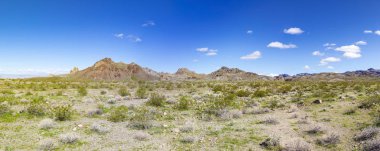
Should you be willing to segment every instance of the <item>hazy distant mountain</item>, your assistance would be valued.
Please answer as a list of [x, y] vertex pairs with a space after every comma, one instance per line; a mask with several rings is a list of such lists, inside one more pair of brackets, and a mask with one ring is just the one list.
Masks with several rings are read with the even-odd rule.
[[69, 77], [77, 78], [81, 79], [104, 80], [128, 80], [133, 78], [141, 80], [285, 80], [289, 81], [296, 80], [323, 80], [332, 81], [347, 80], [361, 78], [380, 78], [380, 70], [371, 69], [365, 70], [352, 71], [343, 73], [316, 73], [312, 74], [306, 73], [301, 73], [293, 76], [284, 74], [274, 77], [265, 76], [250, 72], [247, 72], [237, 68], [233, 68], [223, 67], [209, 74], [199, 74], [186, 68], [182, 68], [178, 69], [176, 73], [167, 73], [157, 72], [151, 69], [142, 67], [135, 63], [127, 64], [122, 62], [116, 63], [109, 58], [105, 58], [97, 62], [92, 66], [82, 70], [75, 68], [70, 72]]

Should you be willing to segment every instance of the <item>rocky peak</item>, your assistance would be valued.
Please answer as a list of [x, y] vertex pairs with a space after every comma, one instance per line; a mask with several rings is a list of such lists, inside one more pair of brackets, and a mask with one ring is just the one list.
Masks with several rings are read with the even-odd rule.
[[94, 66], [95, 68], [100, 66], [105, 65], [113, 64], [115, 62], [110, 58], [105, 58], [95, 63]]
[[74, 74], [78, 72], [79, 70], [79, 68], [78, 67], [74, 67], [70, 72], [70, 74]]
[[184, 68], [179, 68], [175, 74], [183, 75], [184, 74], [193, 73], [193, 71], [188, 70], [190, 69]]

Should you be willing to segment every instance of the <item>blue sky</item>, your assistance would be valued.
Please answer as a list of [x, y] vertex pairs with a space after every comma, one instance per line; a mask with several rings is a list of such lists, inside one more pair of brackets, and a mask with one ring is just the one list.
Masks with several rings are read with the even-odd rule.
[[122, 0], [67, 0], [63, 1], [41, 0], [1, 0], [0, 5], [0, 73], [27, 74], [65, 73], [75, 66], [83, 69], [94, 64], [98, 60], [108, 56], [117, 61], [122, 61], [127, 63], [134, 62], [157, 71], [174, 72], [182, 66], [201, 73], [209, 73], [223, 66], [236, 67], [249, 71], [267, 75], [284, 73], [293, 74], [306, 72], [310, 73], [319, 72], [342, 72], [350, 70], [373, 68], [380, 68], [380, 11], [380, 1], [375, 0], [259, 0], [215, 1], [201, 0], [130, 0], [126, 1]]

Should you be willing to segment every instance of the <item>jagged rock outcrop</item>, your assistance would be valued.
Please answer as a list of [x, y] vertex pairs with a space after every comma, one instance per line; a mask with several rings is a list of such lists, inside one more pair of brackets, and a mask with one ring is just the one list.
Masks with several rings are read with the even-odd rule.
[[82, 79], [103, 80], [109, 81], [118, 80], [127, 80], [135, 78], [135, 79], [144, 80], [159, 80], [159, 75], [155, 74], [152, 73], [150, 69], [143, 68], [138, 65], [134, 63], [129, 64], [121, 63], [123, 62], [117, 63], [113, 62], [111, 58], [106, 58], [97, 62], [92, 66], [83, 70], [70, 75], [71, 77], [76, 78]]

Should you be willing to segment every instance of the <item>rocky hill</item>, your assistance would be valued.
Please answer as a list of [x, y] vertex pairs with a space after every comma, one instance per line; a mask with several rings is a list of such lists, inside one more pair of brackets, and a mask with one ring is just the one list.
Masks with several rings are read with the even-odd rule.
[[95, 63], [94, 65], [83, 70], [74, 72], [69, 75], [70, 77], [82, 79], [103, 80], [109, 81], [118, 80], [126, 80], [134, 78], [142, 80], [158, 80], [160, 79], [158, 74], [157, 74], [152, 70], [145, 68], [143, 68], [136, 64], [135, 63], [127, 64], [120, 62], [121, 63], [116, 63], [109, 58], [105, 58]]
[[229, 68], [224, 66], [219, 69], [218, 70], [211, 73], [207, 76], [209, 78], [207, 79], [216, 80], [266, 80], [271, 79], [270, 77], [266, 76], [262, 76], [255, 73], [243, 71], [243, 70], [236, 68]]

